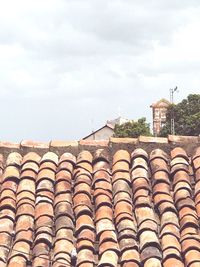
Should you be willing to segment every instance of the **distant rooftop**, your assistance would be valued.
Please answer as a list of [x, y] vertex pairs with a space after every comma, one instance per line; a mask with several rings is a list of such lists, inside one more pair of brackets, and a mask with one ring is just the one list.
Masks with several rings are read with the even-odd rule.
[[120, 116], [119, 117], [113, 120], [109, 120], [108, 119], [107, 124], [111, 125], [110, 124], [114, 126], [117, 125], [115, 124], [121, 125], [127, 122], [130, 122], [131, 120], [124, 118]]
[[167, 100], [163, 98], [161, 99], [155, 103], [154, 103], [150, 106], [151, 108], [158, 107], [167, 107], [172, 104]]

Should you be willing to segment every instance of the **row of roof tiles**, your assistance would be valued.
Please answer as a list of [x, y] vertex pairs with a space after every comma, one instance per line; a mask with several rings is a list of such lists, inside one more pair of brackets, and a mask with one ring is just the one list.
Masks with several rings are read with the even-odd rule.
[[175, 143], [180, 144], [193, 143], [197, 144], [200, 143], [200, 136], [186, 136], [168, 135], [168, 137], [156, 137], [140, 136], [137, 138], [116, 138], [112, 137], [108, 140], [91, 140], [69, 141], [60, 141], [40, 142], [28, 140], [24, 140], [19, 143], [13, 143], [4, 141], [0, 141], [0, 148], [9, 148], [13, 149], [34, 148], [40, 149], [59, 148], [76, 147], [80, 145], [81, 146], [101, 146], [105, 147], [110, 145], [119, 143], [120, 144], [134, 144], [151, 143], [162, 144]]
[[60, 158], [54, 152], [47, 152], [41, 157], [34, 152], [30, 152], [23, 156], [16, 152], [10, 153], [6, 160], [0, 155], [0, 174], [1, 178], [0, 199], [0, 267], [35, 266], [51, 266], [55, 267], [74, 266], [86, 267], [99, 266], [145, 267], [162, 266], [166, 267], [177, 266], [195, 267], [200, 266], [200, 240], [199, 229], [200, 207], [200, 147], [190, 159], [182, 148], [178, 147], [171, 151], [171, 155], [167, 155], [164, 151], [157, 149], [148, 154], [142, 149], [135, 149], [131, 154], [125, 150], [117, 150], [111, 161], [105, 150], [98, 149], [93, 155], [87, 151], [81, 151], [77, 157], [69, 153], [64, 153]]

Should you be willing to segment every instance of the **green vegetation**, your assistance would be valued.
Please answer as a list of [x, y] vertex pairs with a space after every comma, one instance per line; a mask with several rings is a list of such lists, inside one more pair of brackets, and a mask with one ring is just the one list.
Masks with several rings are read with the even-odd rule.
[[137, 121], [127, 122], [127, 123], [120, 125], [116, 125], [114, 130], [115, 134], [114, 136], [117, 137], [128, 137], [135, 138], [141, 135], [150, 136], [151, 136], [150, 127], [150, 125], [146, 122], [146, 118], [141, 118]]
[[168, 110], [167, 115], [167, 121], [164, 127], [163, 127], [161, 131], [160, 136], [166, 136], [170, 134], [171, 116], [172, 112], [174, 112], [175, 128], [175, 134], [180, 135], [187, 135], [185, 136], [194, 135], [199, 135], [200, 133], [200, 94], [192, 94], [188, 95], [187, 99], [183, 99], [181, 102], [176, 105], [171, 105]]

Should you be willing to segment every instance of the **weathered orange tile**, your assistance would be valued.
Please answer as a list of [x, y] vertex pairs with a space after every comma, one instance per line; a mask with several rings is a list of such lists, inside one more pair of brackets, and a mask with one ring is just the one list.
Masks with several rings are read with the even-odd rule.
[[33, 152], [29, 152], [23, 156], [22, 163], [22, 167], [25, 163], [30, 162], [28, 163], [34, 162], [38, 164], [39, 164], [39, 163], [41, 159], [41, 158], [37, 153]]
[[80, 240], [84, 239], [82, 240], [90, 240], [93, 244], [95, 241], [95, 234], [94, 230], [88, 229], [83, 229], [79, 234], [78, 239]]
[[[66, 228], [71, 229], [73, 230], [74, 228], [73, 220], [69, 217], [65, 215], [61, 216], [59, 216], [55, 221], [55, 230], [56, 232], [66, 227]], [[50, 226], [52, 226], [52, 222], [50, 219], [47, 223], [46, 225], [48, 226], [48, 222], [49, 222]], [[41, 224], [40, 226], [45, 226]]]
[[21, 176], [33, 178], [31, 179], [35, 179], [35, 177], [39, 170], [39, 167], [37, 163], [33, 162], [25, 162], [22, 166], [21, 172]]
[[130, 160], [130, 153], [129, 155], [128, 151], [124, 150], [119, 150], [114, 154], [113, 159], [113, 163], [115, 164], [117, 162], [122, 160], [128, 162], [129, 164]]
[[108, 250], [104, 252], [101, 257], [99, 262], [99, 266], [107, 266], [105, 265], [109, 262], [111, 265], [111, 266], [115, 267], [113, 266], [117, 266], [118, 260], [118, 256], [116, 252], [111, 250]]
[[172, 256], [163, 261], [163, 267], [173, 267], [171, 266], [176, 267], [184, 267], [184, 262], [183, 264], [182, 259], [178, 259]]
[[22, 160], [22, 156], [17, 152], [11, 152], [8, 156], [6, 161], [6, 165], [9, 166], [13, 166], [11, 165], [18, 167], [21, 165]]
[[148, 159], [148, 155], [146, 151], [140, 148], [138, 148], [134, 150], [131, 155], [131, 158], [134, 159], [138, 157], [141, 157], [145, 159]]
[[94, 226], [93, 221], [91, 217], [87, 215], [81, 215], [77, 218], [76, 223], [76, 232], [79, 232], [84, 229], [94, 229]]
[[59, 253], [64, 252], [68, 254], [71, 254], [71, 252], [74, 248], [73, 243], [67, 240], [63, 239], [64, 240], [60, 240], [56, 242], [55, 241], [54, 248], [54, 255], [58, 254]]
[[111, 200], [112, 198], [112, 192], [105, 190], [101, 188], [97, 188], [96, 190], [95, 188], [94, 194], [94, 198], [95, 198], [100, 195], [105, 195], [109, 197]]
[[123, 161], [119, 161], [117, 162], [113, 165], [112, 172], [113, 174], [119, 171], [129, 172], [129, 164], [128, 162], [121, 160]]
[[115, 212], [115, 217], [116, 217], [121, 214], [127, 213], [131, 215], [132, 215], [132, 205], [129, 203], [125, 201], [121, 201], [119, 202], [115, 205], [115, 209], [114, 214]]
[[108, 146], [108, 142], [110, 141], [107, 140], [80, 140], [79, 143], [79, 145], [84, 146], [90, 146], [99, 147], [97, 148], [102, 147], [106, 147]]
[[64, 193], [68, 192], [71, 193], [71, 183], [68, 181], [60, 181], [56, 183], [55, 188], [55, 195], [60, 194], [58, 193], [62, 193], [66, 192]]
[[124, 263], [128, 263], [129, 261], [133, 261], [137, 263], [137, 262], [140, 263], [140, 258], [139, 254], [137, 250], [129, 249], [131, 250], [127, 250], [123, 252], [121, 257], [121, 261], [122, 265]]
[[78, 251], [80, 251], [82, 249], [88, 249], [94, 251], [94, 247], [93, 242], [87, 239], [85, 240], [83, 239], [79, 240], [78, 238], [76, 246]]
[[73, 210], [76, 218], [83, 214], [87, 214], [88, 215], [92, 218], [93, 216], [93, 212], [92, 207], [88, 207], [87, 205], [77, 205], [76, 207], [75, 205]]
[[77, 256], [77, 263], [76, 261], [77, 266], [84, 264], [86, 264], [90, 263], [94, 264], [94, 255], [92, 251], [88, 249], [83, 249], [81, 250], [80, 250]]
[[102, 243], [101, 243], [99, 247], [99, 255], [101, 255], [105, 252], [109, 250], [113, 251], [117, 254], [119, 254], [119, 247], [118, 243], [111, 241], [106, 241]]
[[133, 260], [126, 262], [122, 264], [122, 267], [139, 267], [140, 266], [139, 263], [135, 262], [134, 259]]
[[98, 237], [102, 232], [104, 232], [106, 230], [111, 231], [115, 231], [115, 229], [114, 225], [112, 221], [108, 219], [103, 219], [99, 220], [96, 224], [96, 232]]
[[92, 163], [93, 158], [91, 153], [89, 151], [83, 150], [85, 151], [81, 151], [79, 154], [77, 158], [77, 163], [79, 163], [83, 161], [88, 161], [86, 162]]
[[51, 152], [48, 152], [44, 154], [40, 162], [41, 164], [46, 161], [48, 161], [53, 162], [56, 166], [58, 163], [58, 157], [55, 153]]
[[130, 184], [131, 181], [129, 172], [126, 172], [118, 171], [112, 174], [112, 182], [113, 184], [119, 180], [123, 180]]
[[29, 215], [33, 217], [34, 217], [35, 213], [35, 210], [33, 206], [28, 204], [23, 204], [25, 205], [21, 205], [17, 208], [16, 217], [17, 218], [22, 215]]
[[190, 250], [187, 252], [186, 251], [185, 258], [185, 262], [187, 266], [191, 266], [192, 263], [197, 262], [198, 262], [199, 265], [200, 261], [200, 251], [192, 249]]
[[178, 147], [174, 148], [171, 152], [171, 158], [174, 159], [176, 157], [182, 157], [187, 159], [188, 158], [187, 154], [184, 149], [180, 147]]
[[88, 194], [83, 193], [80, 193], [76, 194], [73, 198], [73, 202], [75, 207], [79, 205], [85, 205], [89, 207], [91, 206], [91, 200], [89, 196], [88, 195]]
[[120, 223], [121, 221], [128, 220], [133, 221], [133, 216], [131, 214], [125, 213], [123, 213], [119, 215], [115, 218], [115, 221], [116, 225]]
[[55, 178], [56, 182], [62, 181], [66, 181], [71, 182], [72, 178], [72, 175], [70, 171], [64, 170], [59, 170], [56, 174]]
[[108, 196], [104, 194], [100, 195], [96, 195], [98, 196], [95, 198], [95, 206], [97, 210], [100, 206], [104, 206], [106, 205], [112, 207], [112, 199]]
[[141, 233], [139, 238], [140, 240], [140, 250], [146, 249], [145, 248], [147, 245], [148, 243], [148, 246], [153, 245], [151, 246], [155, 246], [156, 243], [159, 248], [159, 240], [157, 234], [153, 231], [150, 230], [152, 229], [147, 229], [149, 230], [146, 230], [142, 232]]
[[55, 181], [55, 175], [54, 171], [53, 171], [49, 169], [41, 169], [38, 174], [38, 175], [36, 179], [37, 183], [42, 180], [47, 179], [53, 182]]
[[[123, 231], [127, 232], [129, 230], [136, 232], [135, 233], [137, 232], [137, 228], [136, 223], [134, 220], [133, 216], [130, 216], [129, 214], [129, 218], [127, 218], [124, 216], [125, 218], [122, 219], [121, 217], [121, 219], [118, 223], [117, 227], [118, 231], [118, 232], [119, 237], [122, 232]], [[123, 234], [122, 235], [123, 237]]]
[[108, 219], [112, 220], [113, 219], [113, 215], [112, 208], [108, 206], [100, 206], [96, 211], [95, 218], [95, 222], [96, 222], [102, 219]]
[[130, 238], [126, 236], [127, 237], [123, 238], [119, 241], [120, 250], [123, 254], [124, 251], [132, 249], [133, 250], [138, 250], [138, 245], [135, 238], [131, 237]]
[[111, 177], [109, 173], [107, 171], [103, 170], [97, 170], [93, 175], [93, 183], [94, 183], [100, 180], [104, 180], [110, 182]]
[[0, 244], [4, 244], [2, 245], [8, 248], [10, 248], [11, 240], [12, 242], [12, 237], [11, 233], [1, 232], [0, 235]]
[[85, 193], [89, 195], [91, 194], [91, 187], [86, 183], [78, 183], [80, 184], [75, 184], [74, 189], [74, 194], [81, 192], [79, 193]]
[[49, 161], [45, 161], [41, 162], [40, 166], [40, 170], [45, 169], [49, 169], [53, 171], [54, 172], [56, 172], [57, 168], [57, 164], [56, 166], [55, 162]]
[[[62, 215], [66, 215], [70, 217], [72, 220], [73, 218], [73, 214], [71, 204], [70, 204], [67, 202], [61, 202], [59, 203], [58, 203], [55, 207], [54, 211], [55, 215], [56, 218]], [[53, 215], [53, 211], [52, 211], [51, 207], [49, 208], [51, 209], [50, 211], [51, 213], [48, 213], [49, 216], [52, 216]]]
[[72, 198], [71, 193], [57, 193], [56, 197], [55, 195], [54, 205], [55, 207], [58, 203], [63, 202], [67, 202], [71, 204], [72, 204]]
[[95, 184], [95, 190], [98, 189], [104, 189], [104, 190], [112, 192], [112, 187], [110, 183], [105, 181], [96, 181]]
[[21, 255], [13, 257], [12, 257], [9, 262], [7, 266], [10, 267], [25, 267], [27, 266], [26, 261], [24, 257], [25, 256], [19, 256]]
[[[153, 246], [149, 246], [143, 249], [140, 255], [141, 255], [141, 261], [145, 263], [147, 260], [152, 259], [158, 259], [161, 264], [162, 255], [161, 252], [157, 247], [152, 245]], [[146, 266], [148, 266], [147, 263]]]
[[122, 180], [118, 180], [117, 182], [113, 184], [113, 191], [114, 195], [118, 193], [119, 192], [128, 192], [131, 197], [131, 190], [130, 186], [126, 181]]
[[125, 201], [131, 204], [132, 206], [132, 198], [128, 192], [117, 192], [119, 193], [115, 194], [114, 199], [114, 204], [115, 206], [118, 202], [122, 201]]
[[166, 234], [168, 235], [163, 235], [162, 240], [162, 250], [168, 249], [168, 248], [172, 247], [176, 248], [180, 253], [181, 251], [181, 246], [180, 241], [175, 235], [171, 234]]

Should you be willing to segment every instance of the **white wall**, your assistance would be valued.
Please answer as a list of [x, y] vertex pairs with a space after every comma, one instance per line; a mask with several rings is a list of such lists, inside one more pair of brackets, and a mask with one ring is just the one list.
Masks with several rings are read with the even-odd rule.
[[107, 127], [104, 128], [100, 130], [95, 133], [93, 134], [95, 135], [91, 135], [87, 138], [83, 140], [107, 140], [111, 137], [113, 136], [114, 132], [113, 130]]

